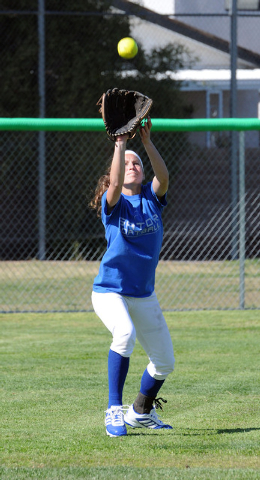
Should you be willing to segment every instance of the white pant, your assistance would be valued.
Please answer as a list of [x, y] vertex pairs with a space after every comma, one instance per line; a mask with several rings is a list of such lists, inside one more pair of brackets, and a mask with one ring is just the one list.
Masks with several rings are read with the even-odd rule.
[[94, 310], [104, 324], [112, 334], [113, 340], [110, 349], [125, 357], [130, 357], [133, 351], [136, 339], [136, 337], [149, 357], [150, 362], [147, 368], [148, 372], [153, 378], [161, 380], [165, 379], [174, 369], [174, 356], [172, 343], [169, 331], [158, 301], [155, 292], [150, 297], [140, 298], [125, 296], [116, 293], [102, 293], [92, 292], [92, 302]]

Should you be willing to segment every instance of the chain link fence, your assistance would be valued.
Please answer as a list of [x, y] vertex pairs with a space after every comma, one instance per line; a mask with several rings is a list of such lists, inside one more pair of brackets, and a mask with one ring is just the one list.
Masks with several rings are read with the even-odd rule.
[[[2, 312], [17, 311], [74, 311], [92, 310], [90, 298], [93, 280], [106, 247], [103, 226], [88, 204], [99, 177], [104, 172], [113, 152], [113, 145], [103, 132], [45, 132], [46, 156], [44, 187], [44, 210], [39, 193], [39, 132], [1, 132], [1, 149], [2, 165], [0, 247], [1, 252], [0, 273], [0, 308]], [[153, 140], [159, 150], [166, 147], [167, 153], [165, 157], [171, 180], [168, 195], [168, 205], [164, 213], [164, 240], [156, 278], [156, 290], [163, 309], [167, 310], [198, 309], [241, 309], [241, 193], [237, 194], [235, 209], [232, 200], [232, 183], [230, 161], [230, 147], [204, 149], [188, 142], [186, 133], [154, 131]], [[243, 282], [243, 308], [260, 308], [260, 169], [259, 150], [246, 147], [245, 152], [245, 197], [243, 198], [245, 214], [245, 260]], [[131, 146], [143, 159], [147, 182], [153, 177], [149, 163], [139, 138], [130, 140]], [[237, 168], [236, 182], [239, 193], [240, 172]], [[246, 136], [248, 144], [253, 132], [247, 132]], [[219, 132], [223, 135], [229, 132]]]
[[[39, 72], [39, 0], [0, 0], [0, 46], [2, 65], [0, 76], [0, 117], [37, 117], [44, 112], [46, 117], [91, 118], [98, 115], [95, 103], [103, 92], [110, 87], [110, 71], [121, 67], [116, 50], [116, 30], [120, 36], [131, 34], [138, 40], [139, 53], [136, 59], [123, 65], [123, 71], [142, 69], [142, 53], [168, 45], [183, 45], [183, 80], [179, 82], [180, 71], [169, 74], [166, 81], [178, 81], [179, 96], [187, 107], [185, 111], [197, 118], [229, 117], [230, 86], [223, 76], [214, 83], [208, 78], [194, 79], [193, 73], [201, 74], [208, 69], [214, 70], [216, 79], [222, 69], [230, 69], [230, 19], [218, 2], [210, 7], [210, 14], [192, 16], [187, 9], [188, 2], [179, 2], [178, 16], [155, 16], [143, 8], [132, 12], [133, 4], [124, 0], [107, 1], [81, 0], [70, 1], [46, 0], [43, 16], [45, 24], [45, 59], [44, 82], [40, 96], [38, 89], [43, 77]], [[83, 311], [92, 309], [90, 298], [93, 281], [106, 246], [102, 224], [87, 206], [94, 188], [112, 155], [113, 147], [103, 132], [64, 132], [0, 131], [0, 312], [42, 311]], [[164, 241], [156, 278], [156, 290], [163, 310], [260, 308], [260, 164], [259, 131], [247, 132], [245, 136], [245, 203], [241, 205], [239, 194], [239, 168], [231, 163], [231, 132], [154, 132], [151, 137], [167, 163], [171, 180], [168, 196], [168, 205], [164, 212]], [[259, 14], [238, 14], [238, 68], [247, 74], [247, 81], [243, 79], [238, 92], [238, 117], [258, 117], [259, 80], [248, 79], [260, 66]], [[147, 181], [153, 176], [148, 161], [138, 136], [129, 143], [143, 158]], [[159, 83], [153, 90], [154, 106], [151, 114], [160, 117], [159, 106], [170, 102], [168, 97], [157, 99], [163, 93]], [[241, 238], [244, 229], [240, 222], [242, 206], [245, 211], [245, 262], [241, 271]], [[143, 91], [146, 79], [143, 71], [138, 90]], [[114, 51], [109, 42], [114, 35]], [[84, 80], [75, 83], [81, 75]], [[88, 96], [89, 88], [94, 95]]]

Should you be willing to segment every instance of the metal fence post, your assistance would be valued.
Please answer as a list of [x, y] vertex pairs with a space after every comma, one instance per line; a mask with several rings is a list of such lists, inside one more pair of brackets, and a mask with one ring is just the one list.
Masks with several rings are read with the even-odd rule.
[[[238, 249], [237, 240], [238, 234], [237, 213], [237, 165], [238, 161], [237, 154], [237, 132], [233, 131], [231, 133], [231, 192], [232, 222], [231, 227], [232, 231], [231, 250], [231, 256], [232, 260], [236, 260], [238, 257]], [[231, 15], [231, 43], [230, 47], [231, 49], [230, 53], [231, 63], [230, 70], [231, 68], [230, 97], [230, 117], [234, 119], [237, 115], [237, 80], [236, 76], [237, 66], [237, 0], [232, 0]]]
[[239, 206], [239, 259], [240, 281], [240, 309], [245, 309], [245, 132], [241, 131], [239, 134], [239, 201], [240, 199]]
[[[40, 130], [38, 135], [39, 147], [39, 177], [38, 186], [39, 190], [38, 205], [38, 213], [39, 217], [38, 221], [39, 227], [38, 256], [39, 260], [45, 260], [45, 187], [45, 132]], [[38, 60], [39, 64], [38, 71], [39, 111], [39, 118], [45, 118], [45, 5], [44, 0], [38, 0], [38, 31], [39, 53]]]

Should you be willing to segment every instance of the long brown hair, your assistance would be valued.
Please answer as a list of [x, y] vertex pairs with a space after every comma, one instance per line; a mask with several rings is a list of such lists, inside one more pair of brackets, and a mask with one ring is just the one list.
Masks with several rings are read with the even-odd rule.
[[100, 217], [101, 215], [101, 199], [104, 193], [108, 188], [110, 184], [110, 180], [111, 162], [110, 163], [110, 164], [105, 174], [103, 174], [99, 179], [96, 188], [94, 192], [94, 196], [93, 197], [89, 203], [89, 207], [95, 210], [96, 210], [97, 216]]

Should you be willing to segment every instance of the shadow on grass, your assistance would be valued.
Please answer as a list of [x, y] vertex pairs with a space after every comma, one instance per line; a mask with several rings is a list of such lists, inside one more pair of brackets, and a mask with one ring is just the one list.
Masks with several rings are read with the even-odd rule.
[[260, 430], [260, 428], [237, 428], [235, 429], [221, 429], [217, 430], [216, 434], [226, 434], [224, 433], [230, 434], [241, 433], [245, 433], [253, 431], [257, 431]]
[[[260, 428], [254, 427], [251, 428], [245, 428], [223, 429], [204, 429], [188, 431], [187, 433], [187, 429], [183, 432], [177, 431], [173, 429], [172, 430], [168, 429], [156, 429], [155, 428], [154, 433], [156, 433], [160, 430], [171, 432], [171, 434], [181, 436], [198, 436], [226, 434], [247, 433], [253, 431], [259, 431], [260, 429]], [[127, 437], [128, 436], [142, 436], [151, 435], [153, 431], [152, 429], [146, 429], [148, 430], [134, 431], [128, 431]]]

